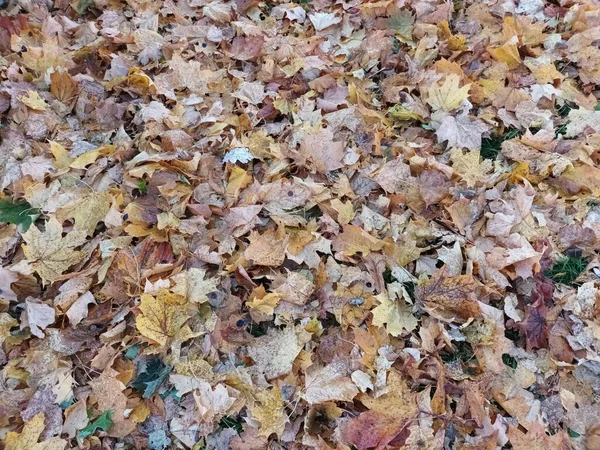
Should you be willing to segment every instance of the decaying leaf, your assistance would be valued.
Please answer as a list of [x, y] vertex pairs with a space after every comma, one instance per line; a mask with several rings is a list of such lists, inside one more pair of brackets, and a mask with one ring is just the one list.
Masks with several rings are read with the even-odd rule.
[[470, 319], [479, 317], [481, 312], [477, 301], [478, 294], [481, 290], [479, 283], [470, 275], [462, 275], [455, 277], [447, 276], [446, 268], [438, 271], [428, 280], [421, 282], [416, 292], [416, 298], [420, 305], [430, 314], [440, 320], [451, 322], [464, 322]]

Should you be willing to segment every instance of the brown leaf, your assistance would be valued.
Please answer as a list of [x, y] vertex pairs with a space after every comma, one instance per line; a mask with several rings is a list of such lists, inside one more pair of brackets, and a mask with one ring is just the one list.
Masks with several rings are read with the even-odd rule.
[[480, 284], [470, 275], [462, 275], [454, 277], [447, 276], [447, 272], [445, 268], [438, 271], [428, 280], [420, 283], [416, 291], [416, 296], [418, 304], [433, 317], [446, 322], [457, 322], [462, 323], [472, 318], [480, 317], [481, 311], [477, 302], [478, 294], [481, 290]]

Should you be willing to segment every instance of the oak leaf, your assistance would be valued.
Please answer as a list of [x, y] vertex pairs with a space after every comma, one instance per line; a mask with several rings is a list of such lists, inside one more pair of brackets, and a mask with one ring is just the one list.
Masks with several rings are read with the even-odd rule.
[[23, 238], [27, 245], [24, 245], [23, 251], [32, 269], [38, 273], [44, 283], [56, 281], [70, 267], [81, 262], [84, 258], [84, 252], [73, 249], [83, 244], [86, 240], [86, 233], [80, 230], [68, 232], [66, 236], [62, 236], [62, 226], [56, 218], [52, 218], [46, 222], [45, 232], [42, 232], [34, 226], [29, 229], [26, 233], [23, 233]]

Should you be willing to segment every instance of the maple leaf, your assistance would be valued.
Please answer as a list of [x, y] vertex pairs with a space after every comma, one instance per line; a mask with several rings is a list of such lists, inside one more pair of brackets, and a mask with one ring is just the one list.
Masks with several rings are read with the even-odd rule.
[[405, 427], [406, 420], [413, 418], [418, 413], [418, 406], [415, 398], [405, 381], [396, 370], [392, 369], [388, 375], [386, 393], [375, 398], [368, 394], [359, 394], [358, 399], [369, 410], [360, 414], [358, 418], [352, 419], [342, 431], [344, 439], [354, 445], [359, 449], [376, 448], [382, 448], [393, 441], [402, 431]]
[[18, 321], [11, 316], [7, 313], [0, 313], [0, 347], [9, 336], [10, 338], [10, 330], [14, 327], [19, 325]]
[[140, 333], [151, 342], [158, 344], [160, 349], [164, 350], [173, 342], [182, 342], [192, 337], [191, 330], [185, 324], [189, 318], [187, 309], [188, 303], [184, 297], [180, 295], [174, 294], [165, 289], [161, 289], [156, 298], [148, 294], [142, 294], [139, 308], [141, 312], [136, 318], [136, 326]]
[[46, 107], [46, 103], [45, 102], [36, 91], [28, 91], [27, 95], [22, 95], [18, 97], [19, 100], [30, 108], [34, 110], [41, 111], [45, 111]]
[[108, 410], [91, 422], [86, 426], [79, 431], [78, 436], [79, 439], [83, 439], [96, 433], [97, 430], [108, 431], [113, 424], [113, 420], [111, 418], [113, 411]]
[[488, 174], [492, 169], [492, 164], [490, 160], [481, 160], [480, 151], [472, 151], [464, 153], [459, 149], [452, 149], [450, 152], [454, 170], [466, 181], [468, 187], [472, 187], [478, 184], [484, 183], [489, 178]]
[[107, 192], [93, 192], [83, 197], [72, 204], [58, 210], [55, 217], [61, 222], [67, 219], [74, 219], [74, 230], [85, 232], [87, 236], [92, 236], [98, 223], [104, 220], [110, 208], [111, 200], [111, 195]]
[[417, 319], [411, 314], [412, 307], [406, 304], [403, 299], [396, 300], [392, 300], [385, 291], [375, 297], [381, 304], [372, 310], [373, 316], [373, 324], [380, 327], [386, 325], [386, 329], [392, 336], [396, 337], [402, 334], [403, 330], [410, 332], [416, 328], [417, 324]]
[[257, 399], [260, 403], [260, 406], [255, 406], [251, 409], [253, 418], [260, 422], [260, 428], [258, 436], [268, 437], [274, 432], [279, 438], [284, 431], [285, 425], [288, 421], [285, 412], [281, 392], [278, 386], [275, 386], [271, 389], [262, 391], [256, 394]]
[[209, 301], [208, 295], [217, 290], [218, 284], [218, 280], [214, 278], [205, 279], [206, 274], [206, 270], [197, 268], [190, 268], [187, 272], [183, 272], [172, 277], [172, 280], [176, 282], [176, 286], [171, 289], [172, 292], [186, 297], [188, 301], [195, 303], [204, 303]]
[[427, 102], [436, 110], [450, 111], [459, 108], [464, 100], [468, 99], [471, 83], [459, 88], [460, 78], [457, 74], [451, 74], [445, 77], [443, 84], [436, 84], [429, 88]]
[[258, 265], [275, 267], [280, 265], [285, 259], [285, 250], [289, 237], [286, 235], [282, 235], [281, 231], [269, 230], [261, 235], [257, 231], [252, 231], [249, 237], [250, 244], [245, 250], [244, 255], [247, 259]]
[[514, 450], [538, 450], [559, 449], [568, 448], [568, 440], [564, 431], [560, 430], [555, 434], [551, 436], [546, 434], [544, 425], [539, 421], [534, 421], [526, 434], [513, 425], [509, 425], [508, 436]]
[[475, 281], [471, 275], [463, 275], [455, 277], [447, 277], [446, 268], [439, 270], [428, 280], [420, 283], [416, 291], [416, 296], [418, 303], [422, 306], [424, 310], [437, 319], [448, 322], [464, 322], [472, 318], [480, 317], [481, 311], [477, 301], [477, 293], [480, 289], [479, 284]]
[[64, 450], [67, 443], [65, 440], [55, 437], [43, 442], [38, 441], [45, 427], [45, 415], [41, 411], [25, 424], [21, 433], [17, 433], [9, 431], [6, 437], [5, 444], [5, 450]]
[[344, 166], [343, 160], [345, 152], [345, 146], [343, 142], [339, 141], [334, 141], [334, 135], [330, 128], [322, 129], [315, 133], [306, 134], [302, 139], [300, 143], [300, 151], [306, 158], [313, 162], [317, 171], [322, 172], [327, 172], [339, 169]]
[[293, 327], [288, 327], [283, 330], [277, 330], [269, 329], [266, 335], [259, 337], [248, 348], [248, 353], [263, 374], [268, 379], [272, 379], [288, 373], [291, 371], [294, 360], [302, 348], [299, 336]]
[[464, 112], [455, 117], [451, 115], [446, 115], [441, 121], [436, 133], [437, 137], [440, 142], [447, 141], [447, 148], [455, 147], [464, 148], [471, 150], [480, 150], [482, 142], [482, 134], [487, 132], [489, 128], [482, 120], [473, 118]]
[[359, 392], [357, 387], [347, 375], [347, 363], [337, 360], [323, 367], [312, 366], [308, 369], [305, 379], [306, 388], [303, 397], [310, 405], [330, 401], [346, 401], [351, 402]]
[[333, 242], [333, 249], [336, 251], [342, 251], [345, 255], [350, 256], [354, 255], [359, 252], [361, 252], [363, 256], [367, 256], [372, 251], [376, 251], [380, 250], [384, 247], [385, 243], [369, 234], [363, 229], [357, 226], [348, 224], [343, 226], [343, 232], [338, 235]]
[[62, 226], [56, 218], [52, 217], [46, 222], [45, 231], [41, 232], [37, 227], [31, 227], [27, 232], [23, 233], [23, 238], [27, 244], [23, 246], [23, 251], [29, 263], [30, 267], [38, 273], [44, 283], [56, 281], [68, 268], [82, 261], [85, 255], [81, 252], [73, 249], [83, 244], [86, 240], [86, 236], [85, 232], [79, 231], [72, 231], [62, 237]]

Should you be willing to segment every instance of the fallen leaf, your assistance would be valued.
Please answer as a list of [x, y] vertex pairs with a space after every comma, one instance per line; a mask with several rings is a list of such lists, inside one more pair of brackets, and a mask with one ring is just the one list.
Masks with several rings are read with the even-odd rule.
[[489, 179], [488, 175], [492, 168], [492, 163], [488, 160], [481, 160], [480, 151], [472, 151], [464, 153], [459, 149], [451, 149], [452, 168], [463, 178], [469, 187], [472, 187], [485, 182]]
[[267, 438], [274, 433], [279, 437], [284, 433], [285, 426], [288, 421], [283, 402], [280, 389], [276, 386], [271, 389], [262, 391], [257, 394], [257, 400], [261, 403], [250, 410], [253, 417], [260, 422], [260, 427], [258, 436], [262, 436]]
[[421, 283], [417, 289], [416, 294], [417, 301], [423, 308], [427, 312], [434, 317], [445, 322], [457, 322], [462, 323], [472, 318], [480, 317], [481, 311], [477, 301], [477, 294], [480, 290], [479, 284], [475, 281], [471, 275], [462, 275], [455, 277], [448, 276], [445, 268], [437, 271], [430, 279]]
[[311, 366], [306, 373], [305, 380], [305, 391], [302, 397], [310, 404], [317, 404], [332, 401], [344, 401], [351, 402], [359, 392], [358, 388], [348, 376], [347, 365], [341, 361], [336, 361], [323, 367]]
[[73, 203], [64, 207], [57, 211], [56, 217], [60, 222], [69, 219], [74, 219], [74, 230], [85, 232], [89, 237], [94, 234], [97, 224], [104, 220], [110, 208], [111, 202], [111, 197], [109, 193], [105, 192], [95, 193], [95, 192], [87, 195]]
[[395, 337], [399, 336], [404, 332], [411, 332], [417, 327], [417, 319], [411, 314], [412, 307], [405, 302], [404, 299], [392, 300], [386, 291], [374, 297], [381, 303], [372, 310], [373, 316], [373, 324], [380, 327], [385, 326], [388, 333]]
[[156, 298], [148, 294], [142, 294], [139, 308], [141, 313], [136, 318], [136, 326], [140, 333], [152, 343], [158, 344], [160, 349], [165, 349], [176, 341], [180, 342], [185, 340], [191, 338], [191, 330], [185, 324], [189, 318], [187, 310], [188, 304], [185, 297], [170, 293], [167, 289], [162, 289], [158, 294]]
[[489, 128], [481, 119], [475, 119], [468, 115], [463, 113], [455, 117], [451, 115], [447, 115], [442, 119], [439, 127], [436, 132], [439, 142], [447, 141], [447, 148], [457, 147], [472, 150], [480, 150], [482, 142], [482, 134], [487, 132]]
[[5, 450], [64, 450], [67, 443], [65, 440], [55, 437], [40, 443], [38, 441], [45, 427], [44, 419], [45, 417], [42, 411], [25, 424], [21, 433], [16, 433], [11, 431], [6, 435], [5, 446]]
[[471, 84], [467, 84], [459, 88], [460, 78], [457, 74], [450, 74], [445, 77], [444, 81], [441, 85], [436, 84], [429, 88], [427, 102], [435, 110], [449, 111], [460, 108], [462, 102], [468, 98]]
[[26, 302], [26, 320], [32, 334], [41, 339], [45, 337], [43, 330], [55, 322], [55, 312], [53, 308], [45, 304], [34, 302], [28, 299]]
[[27, 245], [23, 245], [23, 251], [30, 265], [39, 275], [44, 283], [56, 281], [68, 268], [82, 261], [84, 257], [84, 252], [73, 250], [77, 247], [83, 244], [86, 240], [86, 234], [81, 231], [72, 231], [62, 237], [62, 226], [58, 220], [52, 217], [46, 222], [45, 231], [41, 232], [38, 228], [32, 227], [25, 233], [23, 233], [23, 238]]
[[283, 330], [271, 330], [264, 336], [255, 339], [253, 343], [248, 346], [248, 354], [254, 361], [258, 369], [269, 380], [273, 379], [290, 372], [292, 368], [294, 360], [302, 348], [301, 338], [293, 327], [287, 327]]

